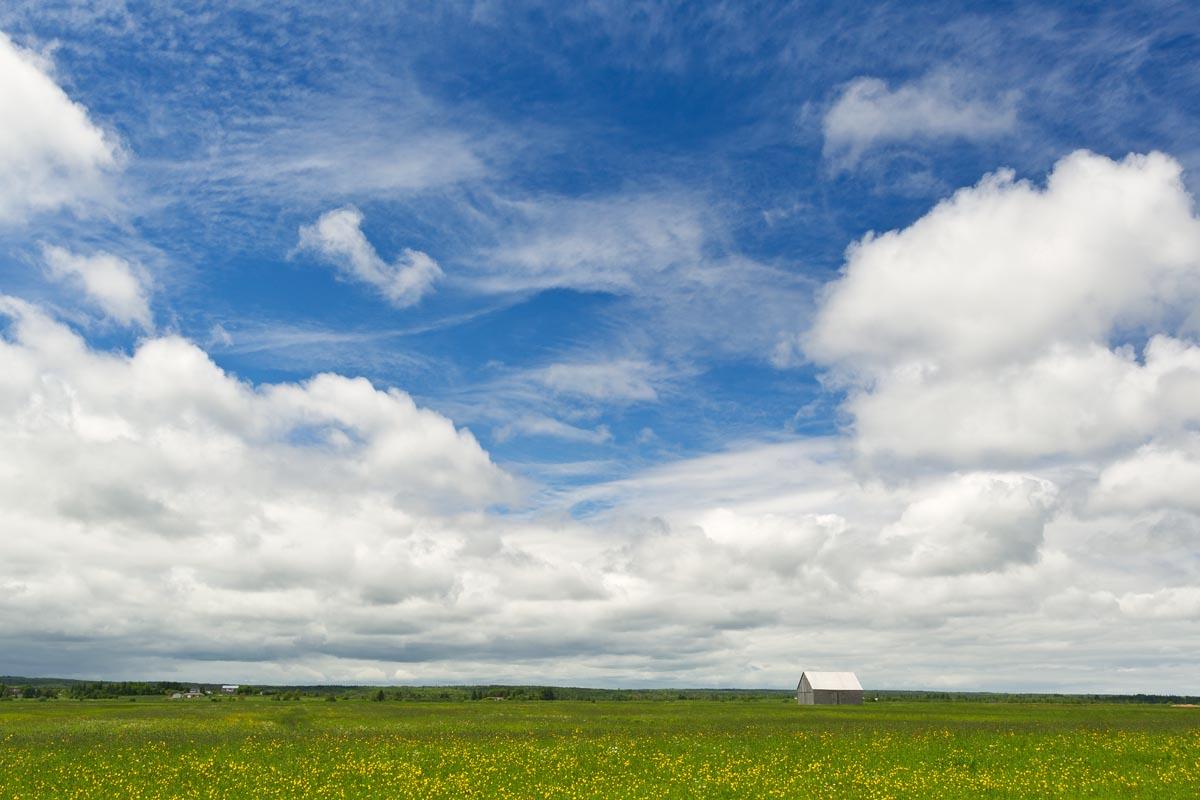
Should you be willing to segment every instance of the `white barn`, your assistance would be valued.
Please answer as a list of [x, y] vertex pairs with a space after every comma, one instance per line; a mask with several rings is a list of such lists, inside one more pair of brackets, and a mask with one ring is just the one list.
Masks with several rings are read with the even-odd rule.
[[838, 705], [863, 703], [863, 689], [854, 673], [850, 672], [803, 672], [797, 687], [797, 703], [805, 705]]

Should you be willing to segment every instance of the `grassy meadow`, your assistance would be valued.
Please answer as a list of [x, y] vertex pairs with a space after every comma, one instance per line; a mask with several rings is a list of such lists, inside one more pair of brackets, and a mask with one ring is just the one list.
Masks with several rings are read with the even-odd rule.
[[1200, 795], [1200, 709], [1159, 705], [890, 702], [854, 707], [800, 707], [787, 701], [461, 702], [274, 701], [253, 697], [186, 700], [15, 701], [0, 703], [0, 798], [471, 798], [975, 798], [1002, 797], [1195, 798]]

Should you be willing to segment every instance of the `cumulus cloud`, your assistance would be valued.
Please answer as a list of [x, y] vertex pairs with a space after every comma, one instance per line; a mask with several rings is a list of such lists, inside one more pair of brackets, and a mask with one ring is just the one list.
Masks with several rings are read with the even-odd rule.
[[927, 490], [924, 496], [907, 506], [897, 521], [882, 530], [883, 541], [900, 542], [912, 549], [906, 557], [905, 567], [919, 573], [952, 574], [967, 572], [991, 572], [1011, 564], [1031, 563], [1038, 557], [1046, 524], [1056, 504], [1057, 488], [1047, 480], [1025, 475], [974, 473], [953, 477]]
[[[746, 625], [743, 633], [728, 629], [723, 636], [745, 648], [742, 659], [768, 665], [792, 659], [842, 664], [850, 656], [869, 677], [878, 666], [904, 664], [927, 686], [1019, 685], [1021, 664], [1053, 664], [1070, 671], [1069, 690], [1104, 684], [1096, 664], [1124, 665], [1140, 646], [1182, 632], [1182, 616], [1200, 568], [1189, 554], [1200, 539], [1200, 526], [1185, 521], [1090, 514], [1081, 518], [1064, 498], [1097, 477], [1077, 463], [1035, 473], [976, 471], [903, 478], [894, 473], [884, 479], [860, 473], [836, 438], [745, 447], [662, 466], [608, 486], [580, 490], [584, 502], [609, 501], [616, 519], [636, 513], [655, 522], [628, 533], [619, 568], [626, 584], [668, 598], [716, 597]], [[1140, 685], [1193, 686], [1184, 666], [1171, 655], [1170, 680], [1140, 676]], [[1153, 619], [1120, 641], [1112, 640], [1111, 629], [1138, 619]], [[1155, 597], [1171, 604], [1172, 611], [1145, 616]], [[936, 662], [919, 654], [937, 650]]]
[[[497, 204], [495, 238], [462, 267], [467, 282], [488, 292], [605, 291], [606, 320], [630, 356], [558, 363], [518, 374], [509, 391], [542, 397], [495, 421], [499, 432], [603, 445], [612, 434], [579, 406], [657, 400], [681, 340], [712, 354], [769, 352], [781, 367], [809, 357], [847, 397], [848, 436], [742, 446], [639, 471], [612, 483], [562, 490], [581, 517], [549, 503], [510, 511], [516, 483], [466, 431], [397, 390], [330, 373], [269, 386], [238, 380], [189, 340], [153, 333], [148, 287], [135, 262], [47, 247], [46, 269], [77, 286], [109, 317], [149, 334], [132, 352], [101, 350], [39, 309], [9, 297], [0, 300], [0, 644], [6, 673], [313, 682], [374, 680], [786, 686], [813, 663], [857, 668], [868, 685], [1127, 690], [1113, 669], [1152, 666], [1135, 684], [1141, 690], [1196, 691], [1200, 516], [1195, 500], [1198, 357], [1195, 336], [1196, 221], [1173, 160], [1156, 154], [1117, 162], [1079, 153], [1059, 163], [1044, 187], [1000, 173], [950, 198], [908, 229], [865, 238], [848, 252], [845, 274], [821, 296], [822, 314], [806, 338], [809, 286], [801, 276], [735, 255], [719, 212], [694, 195], [658, 191]], [[232, 187], [295, 197], [297, 187], [342, 195], [406, 192], [482, 177], [498, 152], [421, 111], [363, 121], [361, 100], [226, 126], [181, 173], [214, 198]], [[47, 61], [1, 38], [0, 45], [0, 211], [3, 220], [100, 199], [121, 158], [116, 143], [55, 85]], [[998, 137], [1016, 128], [1016, 101], [938, 74], [900, 87], [865, 77], [847, 85], [825, 118], [827, 156], [849, 164], [888, 144]], [[389, 264], [362, 232], [363, 214], [345, 206], [300, 229], [300, 248], [403, 308], [429, 294], [442, 272], [429, 256], [409, 249]], [[341, 369], [370, 333], [216, 327], [210, 344], [236, 351], [338, 341]]]
[[363, 215], [357, 208], [345, 207], [326, 212], [313, 225], [300, 227], [299, 249], [316, 253], [332, 264], [345, 279], [373, 285], [394, 307], [403, 308], [417, 304], [443, 274], [437, 263], [425, 253], [407, 248], [393, 264], [389, 264], [381, 258], [361, 230]]
[[994, 363], [1040, 351], [1048, 343], [1090, 343], [1108, 336], [1116, 327], [1157, 326], [1169, 321], [1200, 292], [1200, 227], [1178, 163], [1164, 154], [1132, 155], [1118, 162], [1080, 150], [1057, 163], [1042, 188], [1002, 170], [957, 193], [904, 230], [869, 235], [849, 248], [842, 278], [827, 288], [825, 301], [813, 330], [809, 351], [821, 360], [850, 360], [867, 365], [921, 360], [958, 363]]
[[[145, 339], [131, 355], [94, 351], [72, 331], [20, 300], [4, 296], [0, 309], [8, 324], [0, 343], [0, 528], [7, 532], [0, 587], [6, 601], [0, 619], [0, 639], [39, 640], [47, 632], [110, 642], [123, 642], [147, 655], [163, 644], [150, 630], [194, 628], [197, 619], [230, 626], [222, 635], [172, 638], [175, 658], [217, 649], [236, 662], [261, 640], [264, 653], [322, 648], [296, 643], [307, 636], [319, 641], [347, 615], [363, 618], [353, 630], [367, 630], [372, 608], [428, 603], [462, 590], [463, 574], [451, 566], [460, 551], [476, 552], [475, 529], [484, 542], [491, 534], [469, 519], [479, 508], [514, 498], [515, 481], [494, 465], [472, 436], [436, 413], [417, 407], [403, 391], [377, 389], [366, 381], [325, 374], [300, 383], [251, 386], [224, 372], [192, 343], [170, 336]], [[404, 613], [388, 617], [402, 631]]]
[[[1183, 437], [1174, 437], [1168, 442], [1157, 442], [1147, 445], [1107, 466], [1100, 475], [1089, 498], [1091, 509], [1102, 511], [1147, 512], [1168, 509], [1179, 509], [1200, 515], [1200, 444], [1200, 436], [1193, 433]], [[1189, 396], [1193, 403], [1200, 395], [1200, 387]]]
[[723, 552], [718, 560], [721, 564], [738, 563], [749, 565], [757, 570], [789, 577], [804, 571], [809, 580], [816, 579], [819, 585], [832, 579], [822, 573], [848, 527], [847, 519], [839, 514], [777, 513], [748, 514], [728, 507], [706, 508], [695, 520], [696, 529], [704, 532], [705, 537]]
[[51, 76], [52, 67], [47, 58], [17, 45], [0, 31], [0, 140], [0, 222], [20, 220], [31, 213], [67, 207], [82, 209], [90, 202], [103, 201], [108, 194], [107, 179], [119, 165], [120, 151], [114, 139], [93, 123], [84, 107], [71, 100]]
[[100, 309], [106, 317], [121, 325], [138, 327], [149, 332], [153, 326], [149, 302], [148, 277], [140, 266], [111, 254], [101, 252], [88, 256], [76, 254], [57, 246], [44, 246], [42, 252], [48, 273], [52, 278], [70, 283], [78, 287], [92, 303]]
[[[297, 383], [252, 386], [219, 369], [196, 345], [173, 336], [148, 337], [132, 354], [101, 352], [35, 307], [6, 296], [0, 306], [8, 324], [0, 338], [0, 529], [9, 533], [0, 567], [0, 641], [12, 668], [115, 677], [157, 674], [193, 680], [330, 681], [401, 675], [405, 681], [564, 681], [599, 684], [786, 685], [802, 663], [852, 663], [871, 685], [888, 682], [897, 663], [906, 669], [900, 685], [941, 685], [978, 676], [975, 648], [988, 653], [988, 685], [1029, 686], [1018, 667], [1034, 659], [1072, 668], [1071, 690], [1111, 686], [1106, 672], [1089, 679], [1074, 647], [1049, 657], [1042, 648], [1047, 638], [1087, 647], [1087, 659], [1117, 665], [1128, 647], [1160, 640], [1191, 624], [1197, 566], [1180, 556], [1161, 571], [1165, 537], [1135, 519], [1079, 521], [1057, 499], [1072, 470], [1055, 475], [981, 471], [887, 483], [856, 474], [846, 443], [833, 438], [752, 446], [664, 465], [611, 484], [581, 488], [574, 500], [612, 509], [585, 522], [559, 514], [495, 514], [487, 506], [513, 500], [514, 483], [465, 431], [401, 393], [332, 374]], [[1179, 690], [1196, 658], [1188, 656], [1143, 687]], [[1115, 644], [1090, 638], [1136, 618], [1144, 623]], [[1200, 539], [1199, 526], [1168, 541], [1182, 555]], [[992, 649], [997, 636], [1006, 640], [1002, 659]], [[1153, 535], [1161, 542], [1153, 552], [1140, 544]]]
[[[94, 475], [65, 476], [42, 490], [64, 498], [89, 495], [88, 485], [99, 490], [113, 480], [124, 493], [158, 507], [139, 485], [214, 481], [232, 492], [224, 506], [234, 513], [240, 485], [250, 492], [284, 478], [298, 480], [296, 488], [336, 492], [354, 486], [386, 503], [437, 498], [484, 504], [504, 495], [511, 481], [495, 467], [471, 435], [435, 413], [419, 408], [402, 391], [378, 391], [368, 381], [321, 374], [304, 383], [251, 387], [219, 369], [197, 346], [175, 336], [146, 339], [130, 357], [94, 352], [71, 331], [22, 301], [5, 297], [0, 308], [11, 320], [9, 340], [4, 341], [3, 418], [11, 435], [18, 435], [24, 426], [68, 447], [74, 439], [94, 449], [87, 462], [99, 468]], [[184, 492], [177, 518], [182, 521], [210, 516], [199, 511], [207, 499]], [[33, 464], [48, 456], [29, 441], [18, 448]], [[123, 455], [130, 461], [113, 470]]]
[[1027, 361], [1007, 364], [992, 369], [942, 370], [898, 369], [878, 377], [869, 390], [855, 390], [844, 406], [853, 415], [858, 443], [865, 452], [911, 458], [933, 458], [957, 464], [986, 463], [1015, 464], [1061, 454], [1077, 456], [1098, 455], [1136, 446], [1155, 437], [1176, 435], [1200, 421], [1200, 411], [1194, 403], [1200, 392], [1200, 347], [1168, 337], [1158, 335], [1138, 353], [1128, 346], [1114, 350], [1096, 345], [1075, 348], [1060, 346]]
[[[1064, 217], [1042, 273], [1021, 262], [1038, 249], [1021, 240], [1028, 217], [995, 212], [1009, 201], [1050, 214], [1104, 192], [1070, 192], [1049, 205], [1059, 171], [1043, 189], [1006, 179], [965, 190], [909, 229], [852, 247], [842, 280], [830, 286], [805, 350], [848, 392], [851, 436], [744, 446], [636, 472], [621, 480], [564, 491], [584, 519], [565, 515], [561, 506], [496, 510], [514, 501], [515, 481], [445, 416], [420, 408], [402, 390], [380, 390], [364, 380], [322, 374], [304, 382], [252, 386], [222, 370], [196, 345], [174, 336], [148, 336], [133, 353], [101, 352], [35, 307], [9, 297], [0, 302], [0, 529], [13, 532], [0, 562], [0, 649], [39, 667], [76, 674], [316, 682], [403, 675], [405, 680], [787, 685], [802, 664], [852, 662], [869, 685], [1112, 690], [1111, 669], [1191, 633], [1200, 515], [1188, 493], [1195, 459], [1196, 347], [1171, 326], [1181, 324], [1192, 298], [1189, 233], [1155, 229], [1158, 241], [1126, 240]], [[522, 386], [583, 400], [632, 400], [657, 392], [657, 372], [641, 359], [553, 363]], [[1194, 226], [1170, 169], [1138, 193], [1138, 179], [1172, 162], [1158, 157], [1117, 162], [1083, 154], [1076, 159], [1102, 179], [1113, 175], [1136, 218], [1141, 204], [1158, 200], [1157, 218]], [[875, 241], [899, 239], [911, 280], [933, 286], [949, 318], [927, 322], [909, 303], [928, 309], [922, 293], [856, 286], [886, 268]], [[508, 432], [602, 444], [611, 434], [531, 412]], [[1137, 685], [1142, 690], [1186, 691], [1195, 682], [1196, 655], [1181, 651]], [[993, 256], [1034, 285], [1026, 294], [989, 277]], [[911, 233], [946, 210], [995, 194], [972, 213], [945, 213], [944, 228], [919, 238]], [[959, 227], [977, 227], [988, 247], [1011, 249], [974, 258]], [[976, 292], [995, 293], [996, 310], [974, 302]], [[1028, 675], [1036, 662], [1064, 682]], [[1142, 270], [1107, 262], [1125, 252]], [[1011, 221], [1000, 233], [983, 234], [997, 219]], [[1072, 280], [1055, 279], [1053, 269], [1075, 269]], [[1027, 338], [1026, 326], [1040, 326], [1041, 338]]]
[[1016, 95], [1010, 93], [997, 98], [985, 98], [948, 72], [935, 72], [919, 80], [891, 88], [885, 81], [871, 77], [859, 77], [847, 84], [824, 118], [825, 155], [852, 167], [868, 149], [891, 143], [933, 139], [978, 139], [994, 137], [1011, 132], [1017, 123]]
[[1177, 620], [1193, 620], [1200, 616], [1200, 588], [1192, 586], [1167, 588], [1152, 592], [1136, 593], [1127, 593], [1116, 599], [1122, 612], [1133, 619], [1148, 620], [1172, 619]]
[[1193, 400], [1200, 385], [1200, 352], [1192, 341], [1171, 334], [1200, 300], [1200, 226], [1176, 162], [1164, 155], [1130, 156], [1118, 162], [1081, 151], [1059, 161], [1043, 188], [1001, 172], [955, 194], [905, 230], [867, 236], [849, 249], [841, 278], [829, 285], [804, 350], [850, 389], [846, 408], [854, 417], [859, 446], [867, 452], [968, 463], [1106, 451], [1177, 431], [1200, 419]]

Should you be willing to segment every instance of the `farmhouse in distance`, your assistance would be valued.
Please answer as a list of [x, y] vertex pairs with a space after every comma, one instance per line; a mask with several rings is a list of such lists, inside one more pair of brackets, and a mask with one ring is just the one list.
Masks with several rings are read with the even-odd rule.
[[797, 703], [803, 705], [832, 705], [863, 704], [863, 689], [854, 672], [807, 672], [802, 673], [797, 689]]

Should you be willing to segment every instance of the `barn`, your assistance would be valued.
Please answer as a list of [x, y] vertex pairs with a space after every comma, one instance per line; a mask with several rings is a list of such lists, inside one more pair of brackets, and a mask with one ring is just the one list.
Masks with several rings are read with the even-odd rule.
[[803, 672], [797, 687], [797, 703], [805, 705], [842, 705], [863, 703], [863, 689], [854, 673], [850, 672]]

